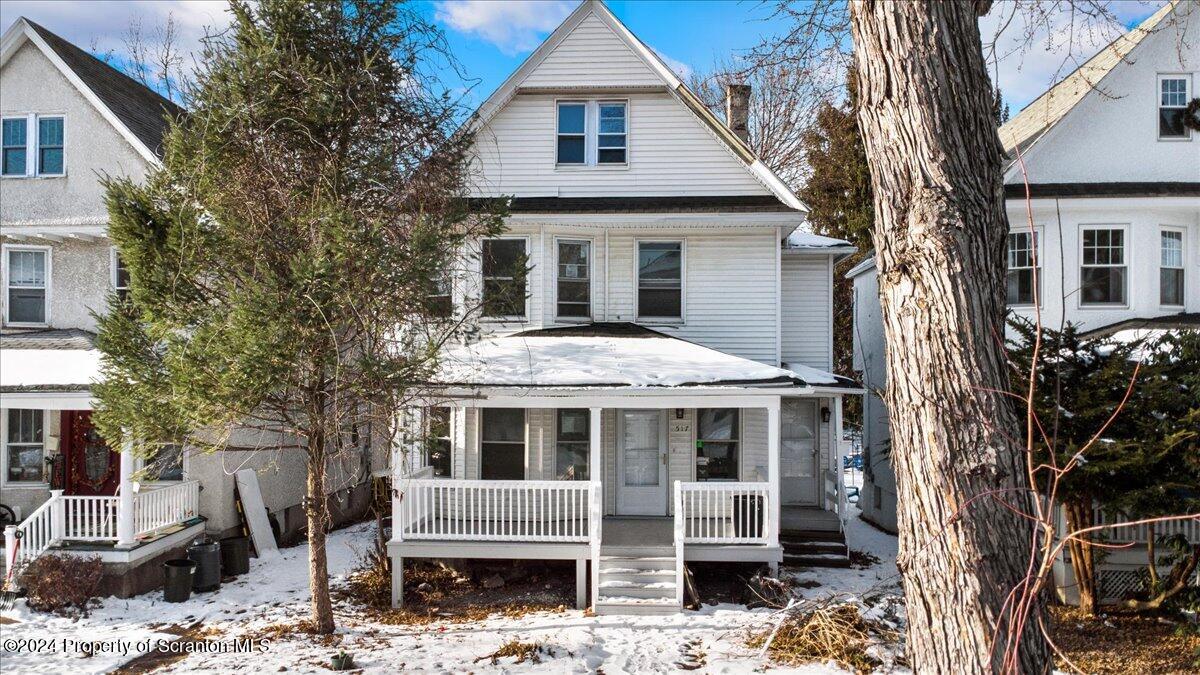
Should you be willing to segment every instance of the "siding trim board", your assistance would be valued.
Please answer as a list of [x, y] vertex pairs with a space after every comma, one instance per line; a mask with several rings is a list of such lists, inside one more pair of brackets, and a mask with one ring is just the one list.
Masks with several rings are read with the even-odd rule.
[[[1192, 197], [1200, 196], [1200, 182], [1093, 182], [1091, 183], [1035, 183], [1029, 185], [1029, 197], [1036, 198], [1133, 197], [1158, 197], [1169, 196]], [[1026, 185], [1019, 183], [1009, 183], [1004, 186], [1006, 199], [1023, 200], [1026, 196]]]

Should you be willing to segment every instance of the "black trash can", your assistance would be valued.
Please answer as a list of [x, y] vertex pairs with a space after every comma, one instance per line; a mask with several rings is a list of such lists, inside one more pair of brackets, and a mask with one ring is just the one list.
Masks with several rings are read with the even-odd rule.
[[164, 601], [173, 603], [184, 602], [188, 600], [192, 591], [193, 578], [197, 565], [195, 561], [188, 559], [173, 559], [164, 562], [164, 573], [165, 577], [164, 590]]
[[223, 576], [237, 576], [249, 572], [249, 539], [243, 535], [221, 539], [220, 544], [221, 569]]
[[188, 558], [198, 564], [193, 579], [192, 591], [200, 592], [217, 590], [220, 586], [221, 572], [220, 545], [217, 541], [197, 540], [187, 550]]
[[761, 537], [763, 533], [763, 501], [761, 495], [735, 495], [733, 499], [733, 516], [734, 532], [736, 537]]

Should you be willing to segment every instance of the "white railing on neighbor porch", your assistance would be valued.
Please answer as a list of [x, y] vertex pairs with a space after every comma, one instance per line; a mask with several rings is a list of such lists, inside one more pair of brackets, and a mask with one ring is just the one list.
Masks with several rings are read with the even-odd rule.
[[[1108, 513], [1097, 507], [1093, 514], [1095, 525], [1113, 525], [1101, 531], [1098, 537], [1102, 537], [1108, 543], [1117, 544], [1128, 543], [1143, 544], [1149, 540], [1151, 528], [1148, 524], [1122, 526], [1119, 524], [1140, 519], [1127, 517], [1118, 513]], [[1154, 539], [1174, 535], [1182, 535], [1192, 544], [1200, 542], [1200, 517], [1153, 524]], [[1061, 534], [1067, 532], [1066, 520], [1061, 508], [1059, 510], [1059, 526]]]
[[766, 482], [676, 482], [676, 502], [675, 517], [677, 542], [681, 534], [683, 543], [714, 544], [770, 544], [774, 512], [770, 502], [770, 485]]
[[449, 540], [515, 542], [591, 542], [599, 512], [591, 505], [599, 493], [598, 482], [572, 481], [512, 481], [432, 479], [402, 479], [399, 484], [393, 530], [394, 540]]
[[[116, 496], [64, 496], [61, 490], [51, 490], [51, 497], [18, 525], [5, 528], [6, 562], [10, 570], [14, 563], [22, 563], [34, 559], [55, 543], [64, 540], [93, 542], [118, 541], [118, 523], [120, 519], [120, 498]], [[132, 519], [134, 536], [142, 536], [164, 527], [180, 523], [198, 514], [199, 482], [187, 481], [167, 486], [153, 488], [134, 494]]]

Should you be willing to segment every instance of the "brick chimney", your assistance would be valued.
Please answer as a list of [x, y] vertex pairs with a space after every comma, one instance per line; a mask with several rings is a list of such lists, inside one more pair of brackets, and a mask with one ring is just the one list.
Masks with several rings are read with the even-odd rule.
[[748, 124], [749, 108], [750, 104], [751, 86], [747, 84], [728, 83], [726, 87], [726, 122], [728, 127], [740, 138], [749, 145], [750, 139]]

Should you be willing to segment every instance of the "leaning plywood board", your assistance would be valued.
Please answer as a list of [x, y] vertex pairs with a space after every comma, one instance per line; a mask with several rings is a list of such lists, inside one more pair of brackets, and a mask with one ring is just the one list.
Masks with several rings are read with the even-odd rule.
[[256, 473], [248, 468], [236, 472], [235, 476], [238, 494], [255, 549], [260, 559], [269, 558], [279, 554], [263, 500]]

